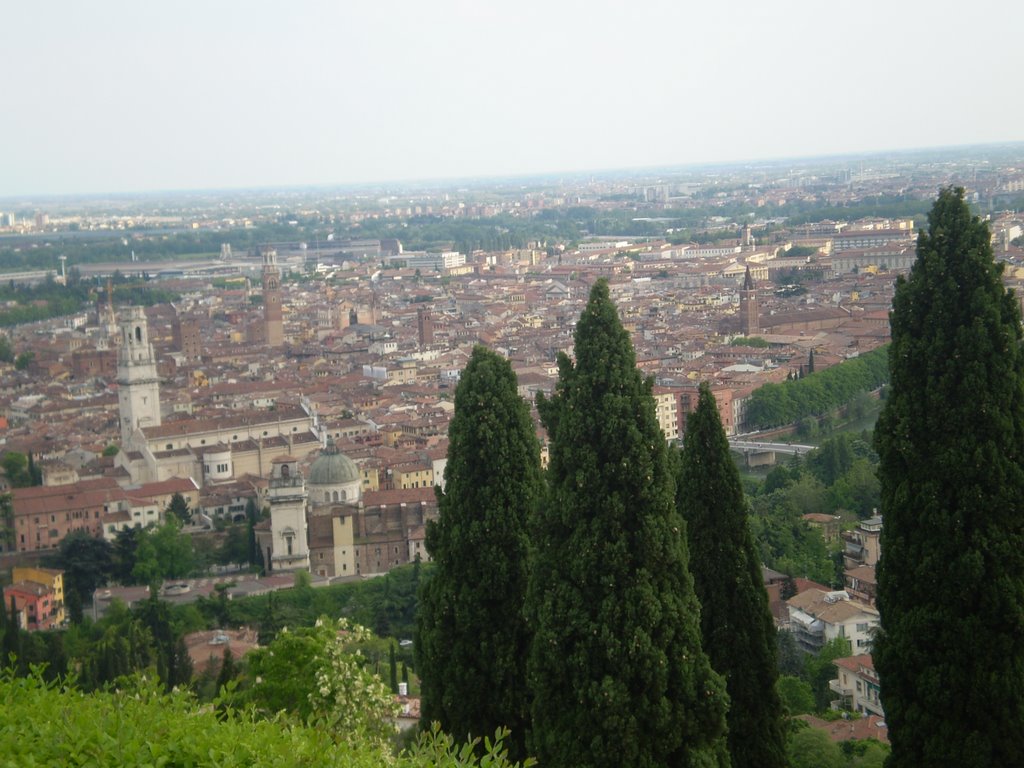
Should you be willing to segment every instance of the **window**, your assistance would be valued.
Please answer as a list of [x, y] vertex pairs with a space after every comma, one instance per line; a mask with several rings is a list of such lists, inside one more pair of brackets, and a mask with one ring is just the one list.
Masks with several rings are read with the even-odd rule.
[[868, 623], [858, 623], [856, 626], [856, 630], [859, 632], [867, 632], [869, 627]]

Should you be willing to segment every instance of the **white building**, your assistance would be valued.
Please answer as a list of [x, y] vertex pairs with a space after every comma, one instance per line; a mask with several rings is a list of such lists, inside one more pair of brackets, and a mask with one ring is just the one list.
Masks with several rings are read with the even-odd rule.
[[874, 633], [879, 625], [879, 610], [851, 598], [845, 590], [828, 592], [813, 588], [804, 591], [788, 600], [789, 628], [797, 642], [804, 651], [817, 653], [825, 643], [837, 638], [844, 638], [850, 641], [852, 653], [869, 653]]
[[873, 660], [870, 654], [860, 654], [837, 659], [833, 662], [837, 669], [837, 677], [829, 682], [830, 689], [842, 697], [833, 704], [833, 708], [844, 708], [866, 715], [874, 715], [884, 718], [885, 714], [880, 699], [880, 682], [879, 677], [873, 665]]

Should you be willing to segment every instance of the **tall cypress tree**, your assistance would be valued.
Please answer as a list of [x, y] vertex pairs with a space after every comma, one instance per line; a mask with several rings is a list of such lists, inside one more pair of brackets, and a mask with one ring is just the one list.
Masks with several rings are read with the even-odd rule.
[[917, 259], [908, 278], [898, 280], [891, 314], [890, 393], [875, 431], [884, 519], [878, 580], [882, 631], [873, 648], [893, 750], [888, 766], [1024, 766], [1024, 534], [1024, 361], [1020, 313], [1014, 296], [1001, 284], [1001, 266], [994, 263], [988, 226], [970, 213], [961, 189], [943, 189], [930, 212], [928, 231], [918, 235]]
[[575, 364], [564, 354], [559, 357], [559, 380], [552, 400], [539, 399], [541, 418], [551, 440], [547, 496], [534, 526], [528, 613], [536, 631], [530, 659], [530, 682], [534, 694], [531, 748], [545, 768], [726, 765], [725, 714], [727, 703], [724, 682], [713, 670], [701, 646], [698, 604], [690, 577], [684, 524], [674, 505], [674, 485], [664, 438], [657, 424], [651, 385], [637, 370], [633, 348], [611, 301], [606, 281], [596, 283], [575, 331]]
[[776, 634], [761, 573], [760, 562], [747, 523], [747, 506], [738, 472], [730, 454], [714, 396], [706, 384], [702, 384], [696, 409], [688, 418], [678, 473], [677, 503], [686, 522], [690, 554], [690, 567], [701, 608], [702, 641], [714, 669], [726, 679], [730, 703], [728, 715], [728, 744], [733, 768], [784, 768], [787, 762], [781, 703], [775, 689], [777, 674]]
[[415, 648], [421, 682], [421, 706], [424, 722], [437, 721], [457, 738], [491, 736], [500, 725], [512, 729], [507, 745], [513, 758], [525, 757], [525, 735], [529, 721], [525, 661], [530, 640], [523, 613], [527, 579], [528, 521], [539, 501], [542, 484], [539, 446], [527, 404], [518, 394], [516, 377], [509, 363], [497, 353], [477, 345], [464, 371], [455, 394], [455, 408], [450, 427], [445, 492], [438, 491], [439, 519], [428, 524], [426, 546], [435, 564], [434, 575], [421, 585]]

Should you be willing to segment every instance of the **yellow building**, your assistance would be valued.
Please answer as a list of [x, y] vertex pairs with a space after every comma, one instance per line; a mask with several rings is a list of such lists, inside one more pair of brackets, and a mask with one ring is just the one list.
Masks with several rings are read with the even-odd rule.
[[394, 489], [405, 489], [428, 488], [433, 487], [434, 482], [432, 465], [419, 462], [407, 462], [392, 466], [392, 481]]

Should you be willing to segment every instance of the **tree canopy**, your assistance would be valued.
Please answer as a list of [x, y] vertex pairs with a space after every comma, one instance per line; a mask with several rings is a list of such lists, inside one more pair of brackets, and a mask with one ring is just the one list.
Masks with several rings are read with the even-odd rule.
[[879, 388], [888, 381], [887, 347], [880, 348], [798, 379], [777, 383], [764, 384], [752, 393], [747, 410], [747, 423], [755, 429], [759, 429], [793, 423], [809, 416], [820, 416], [849, 402], [859, 394]]
[[509, 745], [513, 757], [525, 757], [525, 734], [530, 720], [525, 667], [530, 638], [523, 613], [527, 582], [528, 520], [536, 509], [542, 487], [539, 446], [527, 404], [517, 393], [517, 379], [509, 363], [497, 353], [477, 345], [464, 371], [455, 394], [443, 493], [438, 488], [439, 518], [427, 524], [426, 546], [435, 564], [435, 575], [421, 587], [416, 644], [417, 664], [422, 683], [421, 710], [425, 722], [439, 721], [443, 729], [458, 737], [488, 735], [501, 725], [511, 729]]
[[597, 281], [575, 330], [575, 364], [564, 354], [559, 355], [559, 377], [554, 397], [537, 402], [551, 442], [547, 494], [533, 528], [528, 612], [535, 634], [529, 665], [533, 717], [531, 745], [541, 764], [550, 768], [585, 766], [657, 766], [726, 765], [725, 720], [727, 701], [723, 679], [712, 670], [701, 644], [698, 604], [689, 572], [685, 526], [674, 505], [674, 486], [665, 441], [656, 420], [652, 384], [637, 371], [634, 351], [603, 280]]
[[776, 689], [776, 645], [775, 630], [761, 573], [761, 564], [747, 524], [747, 504], [711, 389], [702, 383], [696, 409], [688, 418], [678, 472], [677, 503], [686, 522], [695, 592], [701, 604], [701, 626], [703, 643], [715, 671], [725, 677], [730, 703], [728, 715], [728, 744], [733, 768], [784, 768], [786, 761], [781, 705]]
[[919, 233], [916, 261], [908, 278], [898, 278], [891, 316], [890, 394], [875, 430], [884, 518], [878, 599], [882, 630], [873, 648], [892, 745], [891, 767], [1024, 765], [1024, 533], [1024, 360], [1018, 300], [1001, 283], [1001, 265], [994, 263], [989, 227], [970, 213], [962, 189], [942, 189], [929, 215], [928, 231]]

